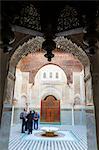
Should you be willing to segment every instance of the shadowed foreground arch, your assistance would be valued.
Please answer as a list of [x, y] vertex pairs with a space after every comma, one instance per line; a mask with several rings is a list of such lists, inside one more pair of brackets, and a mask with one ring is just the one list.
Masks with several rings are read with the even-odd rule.
[[[41, 49], [42, 45], [42, 44], [44, 40], [42, 37], [38, 37], [30, 39], [27, 43], [25, 43], [21, 46], [18, 47], [15, 52], [12, 56], [9, 63], [9, 69], [7, 79], [7, 83], [5, 89], [5, 97], [4, 99], [6, 104], [9, 104], [11, 107], [11, 105], [13, 102], [14, 85], [15, 83], [15, 74], [16, 66], [20, 59], [26, 55], [32, 52], [36, 52], [37, 50]], [[67, 38], [61, 37], [57, 37], [55, 40], [58, 51], [59, 50], [63, 51], [67, 53], [71, 53], [75, 56], [74, 57], [78, 58], [83, 65], [85, 70], [85, 78], [87, 81], [87, 76], [86, 72], [88, 71], [90, 74], [90, 62], [88, 57], [84, 51], [79, 47], [75, 44], [74, 44], [69, 40]], [[91, 133], [91, 129], [90, 129], [87, 131]], [[88, 140], [90, 139], [90, 135], [88, 135]], [[87, 121], [87, 124], [89, 124], [89, 121]], [[90, 143], [89, 141], [88, 143]]]

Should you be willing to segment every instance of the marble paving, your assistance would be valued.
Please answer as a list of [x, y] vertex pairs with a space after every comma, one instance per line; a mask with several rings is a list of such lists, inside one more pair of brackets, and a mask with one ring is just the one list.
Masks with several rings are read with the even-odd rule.
[[58, 125], [50, 125], [55, 127], [55, 126], [59, 128], [59, 131], [57, 132], [59, 135], [59, 136], [51, 138], [49, 137], [44, 137], [40, 135], [42, 134], [41, 127], [44, 126], [48, 126], [46, 125], [40, 125], [38, 130], [33, 130], [33, 133], [29, 135], [26, 133], [20, 133], [21, 129], [21, 126], [19, 125], [15, 125], [11, 127], [9, 142], [9, 150], [87, 150], [87, 144], [86, 127], [84, 126], [74, 126]]

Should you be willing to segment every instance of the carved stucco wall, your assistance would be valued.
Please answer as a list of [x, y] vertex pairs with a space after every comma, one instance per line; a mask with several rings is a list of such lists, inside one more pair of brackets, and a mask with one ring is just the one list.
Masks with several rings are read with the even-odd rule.
[[73, 81], [73, 72], [79, 72], [84, 68], [79, 60], [72, 55], [72, 54], [64, 52], [61, 50], [59, 50], [55, 49], [54, 52], [55, 57], [53, 58], [51, 62], [48, 62], [46, 58], [45, 59], [44, 54], [43, 52], [39, 52], [31, 53], [26, 56], [20, 60], [17, 66], [18, 69], [19, 67], [22, 72], [29, 72], [29, 83], [34, 83], [34, 78], [38, 70], [42, 67], [48, 64], [54, 64], [61, 67], [64, 71], [67, 77], [67, 80], [68, 84], [72, 83]]
[[[27, 72], [22, 72], [18, 69], [16, 69], [16, 78], [15, 82], [14, 95], [14, 100], [16, 100], [16, 103], [13, 105], [20, 107], [25, 107], [25, 103], [27, 103], [27, 100], [29, 103], [28, 99], [29, 101], [29, 85], [30, 87], [29, 82], [29, 73]], [[26, 102], [23, 100], [27, 99]]]
[[[16, 105], [13, 106], [21, 107], [25, 107], [24, 99], [21, 97], [25, 96], [27, 99], [27, 104], [28, 102], [30, 109], [31, 107], [36, 108], [40, 108], [41, 104], [41, 99], [44, 99], [46, 96], [51, 95], [55, 96], [61, 103], [61, 108], [64, 108], [71, 107], [74, 102], [74, 98], [76, 94], [79, 94], [80, 99], [79, 100], [81, 104], [82, 100], [84, 101], [84, 99], [83, 97], [85, 96], [83, 91], [85, 90], [85, 87], [82, 86], [83, 83], [84, 77], [82, 81], [80, 78], [82, 77], [82, 71], [73, 73], [73, 83], [69, 84], [67, 82], [67, 77], [65, 73], [59, 66], [51, 64], [47, 64], [49, 65], [46, 65], [41, 68], [38, 71], [35, 77], [34, 83], [29, 83], [29, 72], [21, 72], [19, 68], [16, 69], [16, 77], [14, 93], [14, 100], [16, 100]], [[56, 78], [56, 73], [58, 73], [58, 78]], [[44, 77], [44, 72], [46, 75], [45, 79]], [[50, 78], [50, 74], [51, 72], [52, 76]], [[76, 76], [74, 76], [75, 73]]]
[[[41, 108], [40, 107], [41, 103], [41, 99], [44, 99], [46, 96], [51, 95], [55, 96], [59, 101], [60, 99], [61, 105], [61, 107], [66, 107], [66, 103], [68, 104], [71, 100], [69, 96], [70, 96], [69, 91], [69, 86], [67, 84], [67, 78], [65, 73], [64, 72], [59, 66], [50, 64], [51, 65], [47, 65], [41, 68], [37, 73], [35, 79], [35, 85], [34, 83], [33, 88], [32, 99], [36, 101], [34, 102], [33, 100], [32, 103], [33, 106], [35, 102], [35, 107]], [[43, 78], [43, 74], [46, 73], [46, 78]], [[58, 78], [55, 77], [57, 71], [58, 75]], [[52, 73], [52, 75], [50, 78], [50, 73]]]

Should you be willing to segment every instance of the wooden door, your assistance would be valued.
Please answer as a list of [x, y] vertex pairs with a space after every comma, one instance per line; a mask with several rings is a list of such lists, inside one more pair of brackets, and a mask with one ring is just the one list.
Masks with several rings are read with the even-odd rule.
[[40, 118], [41, 122], [50, 122], [48, 123], [56, 122], [60, 122], [60, 102], [58, 99], [57, 101], [55, 97], [50, 95], [51, 96], [47, 96], [44, 100], [41, 100], [41, 117]]

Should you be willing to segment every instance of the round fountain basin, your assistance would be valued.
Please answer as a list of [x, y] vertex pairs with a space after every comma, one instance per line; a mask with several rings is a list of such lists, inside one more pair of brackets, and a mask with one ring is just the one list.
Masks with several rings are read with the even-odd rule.
[[42, 127], [41, 130], [44, 131], [44, 135], [47, 137], [52, 137], [56, 136], [56, 133], [55, 135], [56, 131], [60, 130], [58, 128], [54, 127]]

